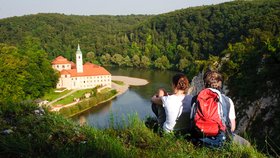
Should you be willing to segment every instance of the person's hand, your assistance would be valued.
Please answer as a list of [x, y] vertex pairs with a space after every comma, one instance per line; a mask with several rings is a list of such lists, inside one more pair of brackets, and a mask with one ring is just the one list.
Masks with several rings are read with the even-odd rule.
[[162, 88], [161, 87], [158, 91], [158, 95], [159, 97], [166, 96], [168, 95], [166, 91]]

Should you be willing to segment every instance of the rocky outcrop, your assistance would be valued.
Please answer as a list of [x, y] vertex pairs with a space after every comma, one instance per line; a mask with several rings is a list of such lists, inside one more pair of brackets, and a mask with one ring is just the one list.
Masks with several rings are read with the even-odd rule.
[[278, 156], [280, 156], [276, 153], [280, 153], [280, 137], [279, 132], [280, 134], [280, 119], [279, 115], [280, 111], [279, 98], [277, 94], [273, 96], [263, 97], [252, 102], [247, 104], [241, 101], [236, 101], [235, 103], [237, 114], [237, 118], [238, 118], [237, 122], [239, 122], [237, 128], [236, 132], [242, 134], [248, 134], [251, 140], [255, 141], [258, 147], [263, 150], [267, 150], [270, 154]]
[[197, 94], [204, 88], [203, 77], [203, 73], [200, 73], [196, 76], [194, 76], [191, 82], [191, 85], [188, 91], [188, 94], [194, 95], [193, 96]]

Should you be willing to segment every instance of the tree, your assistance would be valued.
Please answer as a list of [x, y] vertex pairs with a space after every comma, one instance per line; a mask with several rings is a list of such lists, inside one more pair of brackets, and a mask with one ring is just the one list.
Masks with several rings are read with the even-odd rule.
[[2, 44], [0, 44], [0, 90], [0, 104], [14, 102], [19, 102], [26, 98], [25, 97], [26, 95], [24, 90], [24, 86], [27, 81], [26, 76], [29, 73], [24, 69], [27, 65], [27, 61], [23, 59], [22, 58], [18, 52], [18, 49], [15, 47], [9, 46]]
[[171, 63], [170, 65], [168, 58], [165, 56], [161, 56], [163, 57], [159, 58], [154, 62], [155, 64], [154, 63], [155, 68], [157, 68], [163, 70], [169, 69], [171, 67]]
[[144, 56], [142, 56], [141, 59], [140, 67], [145, 68], [149, 68], [149, 67], [151, 64], [150, 59], [148, 57]]
[[137, 43], [136, 42], [132, 42], [131, 47], [129, 52], [131, 53], [129, 54], [132, 58], [134, 55], [141, 55], [141, 51]]
[[86, 56], [85, 60], [90, 62], [93, 63], [94, 63], [95, 57], [95, 56], [94, 52], [88, 52], [86, 55]]
[[133, 66], [131, 60], [129, 56], [126, 56], [124, 59], [124, 65], [129, 67]]
[[27, 94], [27, 98], [30, 99], [37, 98], [43, 96], [45, 92], [46, 92], [51, 88], [55, 87], [56, 83], [57, 83], [58, 77], [55, 73], [54, 69], [52, 68], [51, 63], [47, 58], [47, 53], [45, 52], [41, 49], [39, 40], [35, 38], [27, 37], [24, 42], [23, 46], [19, 49], [20, 54], [24, 56], [24, 58], [29, 63], [26, 67], [26, 69], [29, 73], [29, 75], [24, 76], [26, 77], [28, 81], [25, 85], [25, 93]]
[[111, 55], [107, 53], [106, 54], [101, 56], [101, 60], [100, 58], [102, 64], [106, 66], [106, 65], [110, 65], [111, 63]]
[[132, 62], [133, 66], [138, 67], [140, 67], [141, 61], [138, 55], [134, 55], [132, 59]]
[[111, 62], [119, 66], [122, 66], [124, 63], [124, 57], [123, 59], [122, 55], [118, 54], [114, 54], [111, 59]]
[[[20, 52], [16, 47], [14, 47], [3, 44], [0, 45], [0, 90], [0, 103], [8, 103], [15, 102], [17, 103], [29, 99], [34, 99], [43, 96], [45, 92], [49, 91], [49, 89], [54, 88], [58, 79], [58, 78], [50, 64], [50, 61], [47, 60], [44, 52], [40, 50], [35, 51], [38, 48], [35, 41], [31, 42], [28, 39], [25, 46]], [[27, 45], [32, 43], [34, 47]]]
[[183, 72], [185, 69], [186, 68], [189, 66], [189, 61], [185, 58], [179, 60], [179, 64], [177, 66], [179, 70]]

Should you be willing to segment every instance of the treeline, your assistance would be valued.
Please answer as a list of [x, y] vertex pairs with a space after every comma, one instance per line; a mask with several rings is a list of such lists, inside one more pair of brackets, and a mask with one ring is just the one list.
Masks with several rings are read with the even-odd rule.
[[237, 1], [225, 3], [218, 5], [189, 8], [155, 16], [139, 15], [117, 16], [68, 16], [60, 14], [41, 14], [19, 17], [9, 18], [0, 20], [0, 31], [1, 35], [0, 42], [8, 43], [14, 45], [21, 45], [23, 38], [29, 36], [40, 39], [41, 46], [49, 55], [49, 59], [54, 59], [57, 55], [62, 55], [71, 60], [75, 59], [74, 54], [77, 44], [80, 43], [82, 50], [88, 61], [105, 65], [112, 65], [164, 69], [171, 69], [186, 72], [192, 76], [198, 72], [204, 66], [199, 60], [208, 60], [211, 55], [220, 56], [222, 51], [227, 48], [229, 43], [233, 43], [242, 41], [248, 36], [252, 30], [257, 29], [263, 32], [269, 32], [274, 35], [279, 34], [279, 12], [280, 8], [278, 0], [266, 1]]
[[143, 15], [117, 16], [78, 16], [72, 15], [68, 16], [61, 14], [39, 14], [35, 15], [28, 15], [26, 16], [9, 18], [0, 20], [0, 43], [7, 43], [13, 45], [22, 45], [24, 39], [28, 36], [39, 39], [41, 47], [48, 53], [49, 59], [53, 59], [59, 55], [62, 55], [73, 61], [78, 43], [80, 43], [83, 53], [93, 52], [98, 56], [107, 53], [119, 53], [126, 47], [121, 44], [123, 43], [127, 43], [126, 31], [131, 29], [144, 20], [146, 20], [151, 16]]

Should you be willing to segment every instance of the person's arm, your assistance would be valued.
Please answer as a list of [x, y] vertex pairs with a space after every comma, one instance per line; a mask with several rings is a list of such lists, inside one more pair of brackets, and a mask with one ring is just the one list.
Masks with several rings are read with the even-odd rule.
[[164, 90], [166, 89], [160, 88], [158, 91], [158, 95], [159, 97], [166, 96], [169, 94]]
[[158, 91], [158, 93], [154, 95], [151, 99], [152, 102], [158, 105], [162, 105], [162, 101], [161, 98], [162, 96], [166, 96], [167, 94], [167, 92], [162, 88], [161, 87]]
[[236, 122], [235, 118], [236, 120], [235, 108], [232, 100], [229, 98], [230, 104], [229, 118], [231, 122], [231, 131], [234, 132], [236, 127]]
[[236, 123], [235, 119], [230, 119], [231, 123], [231, 132], [234, 132], [236, 127]]
[[161, 97], [157, 96], [159, 95], [154, 95], [151, 99], [152, 102], [158, 105], [162, 105], [162, 102]]

